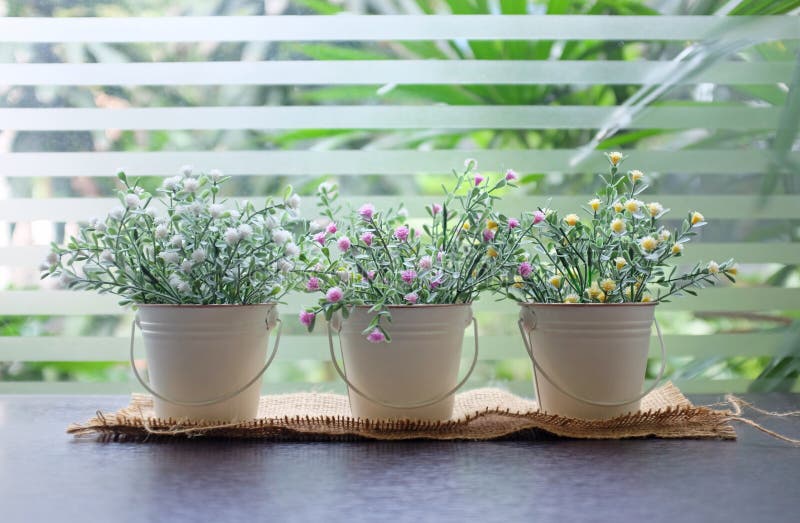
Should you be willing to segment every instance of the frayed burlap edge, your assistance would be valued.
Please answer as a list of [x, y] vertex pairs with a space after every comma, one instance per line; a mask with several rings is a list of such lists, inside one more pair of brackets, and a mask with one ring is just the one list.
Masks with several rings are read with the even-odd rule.
[[[660, 438], [697, 438], [731, 440], [737, 436], [729, 422], [733, 412], [692, 405], [674, 385], [668, 383], [647, 396], [642, 403], [643, 411], [608, 420], [594, 421], [568, 418], [539, 411], [535, 403], [497, 389], [479, 389], [459, 394], [456, 399], [456, 414], [453, 420], [437, 422], [402, 420], [374, 420], [356, 419], [343, 414], [309, 416], [297, 411], [297, 406], [334, 400], [340, 410], [346, 400], [343, 396], [312, 393], [288, 394], [262, 397], [261, 406], [269, 406], [272, 416], [236, 423], [196, 422], [157, 419], [152, 416], [152, 397], [134, 393], [130, 406], [113, 413], [99, 413], [86, 423], [69, 425], [67, 432], [76, 436], [98, 436], [106, 440], [143, 440], [205, 437], [286, 441], [408, 440], [413, 439], [440, 440], [538, 439], [545, 436], [587, 439]], [[273, 415], [284, 406], [287, 414], [279, 416]]]

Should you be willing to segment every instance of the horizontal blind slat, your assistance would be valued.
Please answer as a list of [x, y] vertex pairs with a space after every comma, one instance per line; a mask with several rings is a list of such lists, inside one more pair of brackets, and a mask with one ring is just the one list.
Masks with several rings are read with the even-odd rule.
[[[700, 210], [708, 220], [727, 219], [740, 220], [800, 218], [800, 208], [797, 204], [797, 196], [770, 196], [768, 205], [760, 206], [758, 197], [739, 195], [677, 195], [651, 194], [648, 198], [658, 201], [672, 210], [667, 218], [682, 219], [688, 211]], [[44, 199], [14, 198], [0, 201], [0, 221], [21, 222], [40, 220], [87, 222], [91, 217], [103, 217], [120, 202], [112, 198], [50, 198]], [[496, 205], [500, 211], [511, 214], [529, 212], [548, 204], [551, 208], [576, 211], [593, 197], [589, 195], [563, 196], [528, 195], [524, 196], [507, 196]], [[367, 201], [372, 203], [379, 209], [397, 205], [401, 201], [400, 197], [374, 196], [346, 196], [341, 198], [341, 202], [357, 207]], [[425, 206], [439, 200], [441, 196], [419, 196], [407, 201], [406, 205], [411, 217], [426, 216]], [[313, 197], [305, 197], [300, 208], [309, 216], [314, 216], [316, 211]], [[252, 195], [232, 199], [239, 202], [245, 199], [256, 201], [263, 196]]]
[[[113, 109], [83, 108], [0, 108], [0, 129], [41, 131], [120, 129], [152, 130], [333, 129], [594, 129], [618, 115], [627, 120], [628, 109], [620, 107], [566, 106], [269, 106], [265, 107], [180, 107]], [[748, 130], [776, 128], [782, 109], [775, 107], [676, 107], [650, 107], [620, 127], [630, 129], [660, 128], [665, 129], [688, 129], [695, 128]]]
[[789, 16], [753, 17], [681, 16], [513, 15], [361, 16], [283, 16], [158, 17], [138, 18], [33, 18], [11, 17], [0, 18], [0, 42], [172, 42], [217, 41], [363, 41], [464, 39], [475, 40], [533, 40], [542, 39], [575, 40], [593, 39], [608, 40], [666, 40], [739, 39], [767, 40], [800, 38], [800, 19]]
[[[551, 61], [425, 60], [371, 60], [364, 61], [185, 62], [155, 63], [106, 63], [0, 64], [0, 82], [4, 85], [80, 86], [113, 85], [332, 85], [415, 84], [490, 84], [525, 85], [568, 84], [581, 85], [604, 84], [651, 84], [671, 63], [654, 61]], [[681, 78], [680, 84], [707, 82], [725, 84], [768, 84], [789, 81], [794, 64], [790, 62], [758, 63], [724, 62], [713, 65], [690, 78]]]
[[[206, 168], [217, 168], [229, 175], [358, 175], [362, 174], [401, 175], [428, 173], [448, 173], [455, 167], [460, 167], [465, 157], [474, 157], [484, 171], [512, 168], [520, 172], [582, 172], [587, 170], [606, 171], [608, 161], [598, 152], [572, 167], [570, 161], [578, 154], [578, 150], [563, 149], [559, 150], [459, 150], [421, 151], [411, 150], [261, 151], [116, 152], [72, 152], [0, 153], [0, 176], [33, 177], [113, 176], [121, 166], [129, 176], [173, 174], [178, 166], [189, 164]], [[676, 172], [694, 174], [740, 174], [761, 173], [767, 170], [771, 162], [768, 151], [750, 150], [696, 150], [674, 151], [628, 150], [629, 163], [650, 172]], [[791, 152], [788, 157], [800, 163], [800, 152]]]
[[[116, 315], [130, 313], [117, 305], [118, 298], [111, 295], [98, 295], [91, 292], [38, 290], [40, 291], [7, 291], [0, 294], [0, 315]], [[749, 288], [722, 287], [706, 289], [696, 297], [688, 297], [661, 304], [658, 310], [717, 311], [800, 310], [800, 288], [784, 288], [762, 287]], [[517, 306], [510, 302], [495, 302], [488, 298], [477, 302], [473, 308], [478, 312], [493, 312], [512, 315], [518, 312]], [[282, 313], [293, 317], [305, 305], [315, 302], [314, 298], [303, 294], [291, 294], [285, 298], [286, 305], [281, 306]]]
[[[18, 337], [2, 336], [0, 340], [0, 361], [95, 361], [124, 362], [128, 360], [129, 337], [83, 336], [41, 337]], [[783, 334], [765, 333], [740, 334], [688, 335], [664, 335], [668, 357], [683, 357], [704, 358], [708, 357], [769, 356], [777, 354], [785, 338]], [[320, 333], [312, 335], [291, 335], [283, 336], [276, 361], [298, 361], [305, 360], [328, 361], [330, 357], [326, 337]], [[481, 360], [525, 359], [526, 357], [519, 334], [505, 335], [481, 336], [479, 356]], [[463, 358], [471, 356], [473, 337], [465, 335]], [[653, 336], [651, 340], [650, 356], [656, 358], [660, 356], [657, 338]], [[136, 344], [138, 357], [144, 358], [142, 339], [137, 336]]]

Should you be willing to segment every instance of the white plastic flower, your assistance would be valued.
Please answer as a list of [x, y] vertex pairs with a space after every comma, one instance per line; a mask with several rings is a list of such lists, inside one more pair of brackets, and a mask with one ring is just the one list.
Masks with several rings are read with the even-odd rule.
[[105, 249], [101, 252], [100, 257], [101, 261], [107, 262], [109, 263], [113, 263], [115, 259], [114, 255], [112, 251], [108, 249]]
[[199, 264], [199, 263], [203, 263], [206, 259], [207, 256], [205, 250], [201, 249], [196, 249], [196, 250], [192, 252], [191, 257], [192, 261]]
[[244, 223], [239, 225], [237, 229], [240, 237], [243, 240], [249, 239], [253, 233], [253, 228], [248, 224]]
[[95, 226], [95, 230], [100, 233], [104, 233], [107, 232], [107, 227], [105, 223], [101, 222], [100, 222]]
[[156, 227], [155, 232], [155, 237], [158, 239], [164, 239], [168, 236], [169, 232], [169, 231], [166, 225], [162, 224], [161, 224]]
[[190, 260], [185, 260], [181, 263], [180, 267], [181, 269], [184, 273], [189, 274], [191, 271], [193, 267], [193, 262]]
[[402, 208], [397, 211], [398, 216], [402, 217], [403, 218], [407, 218], [409, 215], [408, 209]]
[[287, 204], [291, 209], [295, 210], [299, 208], [301, 204], [301, 198], [296, 194], [292, 194], [287, 200]]
[[274, 242], [280, 245], [286, 244], [291, 238], [291, 234], [287, 231], [283, 229], [277, 229], [272, 232], [272, 238]]
[[279, 271], [285, 274], [285, 273], [289, 273], [294, 267], [292, 263], [285, 259], [284, 259], [279, 260], [277, 264]]
[[231, 210], [229, 211], [228, 211], [231, 218], [235, 220], [239, 218], [240, 218], [241, 214], [239, 211], [235, 210]]
[[180, 170], [180, 172], [184, 177], [188, 177], [192, 176], [193, 172], [193, 166], [189, 165], [183, 165]]
[[133, 193], [125, 195], [124, 201], [126, 206], [130, 209], [135, 209], [139, 207], [141, 203], [140, 197]]
[[224, 206], [221, 204], [212, 204], [209, 208], [211, 217], [214, 218], [219, 218], [224, 212]]
[[126, 211], [120, 206], [113, 208], [109, 213], [109, 216], [114, 219], [116, 220], [120, 220]]
[[193, 201], [189, 206], [189, 211], [196, 216], [199, 216], [203, 211], [205, 207], [203, 203], [199, 201]]
[[188, 178], [184, 180], [183, 187], [183, 191], [190, 193], [194, 193], [198, 190], [199, 186], [199, 180], [192, 178]]
[[272, 215], [268, 215], [264, 221], [264, 224], [267, 229], [271, 231], [280, 225], [279, 221], [273, 216]]
[[173, 251], [160, 252], [159, 256], [165, 263], [172, 264], [177, 264], [180, 258], [178, 253]]
[[223, 175], [223, 173], [218, 169], [213, 169], [209, 171], [209, 175], [211, 179], [215, 182], [219, 182]]
[[58, 263], [59, 261], [59, 256], [58, 254], [54, 252], [49, 252], [46, 257], [45, 260], [48, 265], [54, 265]]
[[224, 235], [224, 239], [227, 244], [232, 246], [240, 241], [240, 233], [236, 228], [230, 227], [226, 229]]
[[287, 256], [294, 257], [299, 255], [300, 253], [300, 248], [294, 243], [288, 243], [285, 248], [285, 252]]
[[181, 177], [167, 177], [162, 183], [162, 187], [167, 190], [172, 191], [177, 191], [180, 187], [181, 181]]
[[184, 243], [184, 237], [179, 234], [175, 234], [170, 240], [170, 244], [179, 249], [183, 247]]

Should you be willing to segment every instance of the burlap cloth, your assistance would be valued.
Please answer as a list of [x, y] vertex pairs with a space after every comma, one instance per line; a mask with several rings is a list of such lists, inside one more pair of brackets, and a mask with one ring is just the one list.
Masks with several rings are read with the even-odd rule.
[[324, 393], [298, 393], [261, 397], [258, 419], [238, 423], [196, 422], [155, 419], [153, 412], [152, 399], [149, 395], [133, 394], [130, 405], [114, 413], [99, 413], [85, 424], [72, 424], [66, 432], [79, 436], [99, 436], [103, 439], [151, 439], [199, 437], [260, 439], [278, 441], [404, 440], [409, 439], [452, 440], [535, 439], [548, 435], [572, 438], [597, 439], [614, 439], [648, 437], [736, 439], [736, 434], [730, 423], [730, 411], [692, 405], [674, 385], [668, 383], [643, 398], [640, 412], [605, 421], [590, 421], [567, 418], [540, 412], [536, 402], [498, 389], [488, 388], [469, 391], [456, 395], [453, 419], [442, 422], [371, 420], [351, 418], [347, 396]]

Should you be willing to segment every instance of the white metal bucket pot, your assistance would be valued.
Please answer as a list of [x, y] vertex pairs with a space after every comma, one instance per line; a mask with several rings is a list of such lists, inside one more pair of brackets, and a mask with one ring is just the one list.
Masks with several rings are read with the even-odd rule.
[[[262, 376], [274, 359], [280, 340], [280, 324], [275, 303], [250, 305], [140, 305], [131, 329], [130, 361], [134, 374], [144, 388], [154, 396], [155, 415], [160, 418], [218, 421], [227, 421], [251, 419], [257, 416]], [[150, 384], [142, 378], [134, 362], [134, 334], [137, 325], [143, 331]], [[270, 333], [277, 323], [278, 329], [272, 351], [267, 359], [267, 348]]]
[[[327, 326], [331, 358], [336, 370], [348, 386], [351, 413], [355, 418], [380, 419], [446, 420], [452, 417], [455, 392], [465, 384], [475, 367], [478, 357], [478, 328], [469, 304], [390, 306], [391, 321], [384, 324], [392, 339], [391, 343], [370, 343], [363, 333], [376, 313], [369, 312], [369, 307], [355, 307], [345, 321], [337, 314]], [[470, 368], [462, 379], [458, 380], [464, 331], [470, 322], [474, 323], [475, 349]], [[344, 369], [340, 368], [334, 349], [333, 330], [339, 334]]]
[[[519, 328], [534, 369], [534, 382], [540, 407], [545, 412], [579, 419], [607, 419], [639, 410], [641, 399], [654, 389], [662, 380], [666, 366], [666, 353], [660, 328], [654, 316], [655, 303], [620, 304], [521, 304]], [[661, 365], [656, 381], [646, 390], [642, 392], [647, 364], [651, 327], [654, 322], [661, 348]]]

